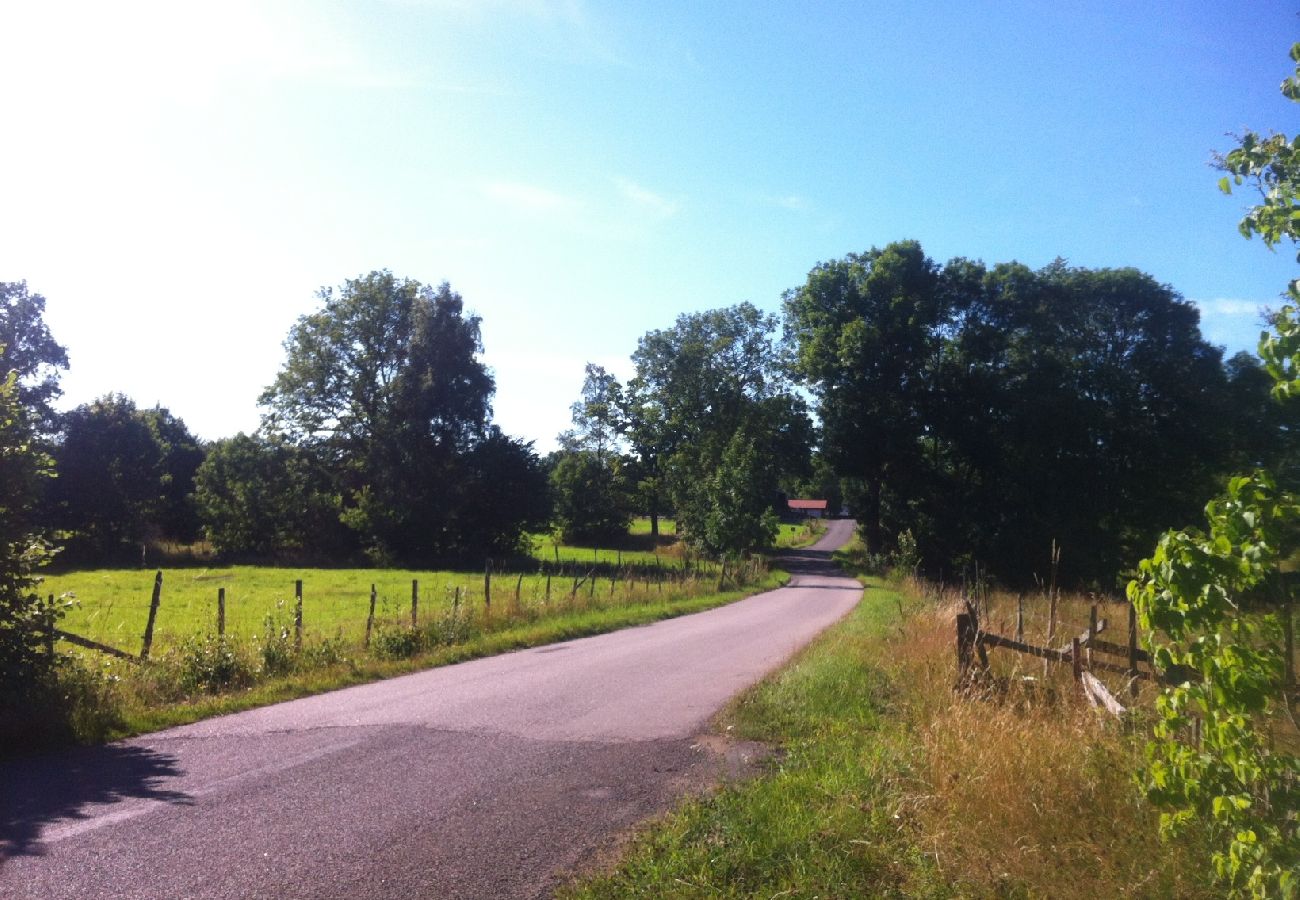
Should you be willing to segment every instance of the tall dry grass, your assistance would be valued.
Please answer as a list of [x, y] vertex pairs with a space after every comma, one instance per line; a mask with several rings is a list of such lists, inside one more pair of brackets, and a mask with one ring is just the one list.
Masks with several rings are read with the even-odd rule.
[[[1142, 800], [1133, 776], [1141, 761], [1148, 687], [1130, 700], [1123, 676], [1106, 676], [1112, 691], [1133, 709], [1124, 723], [1088, 706], [1075, 687], [1070, 668], [1003, 649], [989, 650], [990, 676], [970, 691], [955, 691], [955, 616], [962, 607], [960, 595], [909, 579], [898, 585], [907, 613], [882, 639], [880, 653], [895, 683], [906, 687], [899, 695], [900, 710], [916, 742], [915, 779], [900, 800], [900, 810], [922, 851], [930, 856], [941, 878], [963, 894], [1061, 897], [1211, 896], [1203, 847], [1194, 839], [1166, 846], [1158, 840], [1157, 813]], [[1093, 597], [1065, 594], [1058, 598], [1057, 644], [1087, 628]], [[982, 599], [985, 629], [1008, 635], [1014, 634], [1016, 595], [994, 594]], [[1025, 598], [1025, 640], [1046, 644], [1049, 598], [1039, 595]], [[1127, 611], [1121, 604], [1105, 603], [1101, 615], [1119, 624], [1114, 635], [1126, 635]]]

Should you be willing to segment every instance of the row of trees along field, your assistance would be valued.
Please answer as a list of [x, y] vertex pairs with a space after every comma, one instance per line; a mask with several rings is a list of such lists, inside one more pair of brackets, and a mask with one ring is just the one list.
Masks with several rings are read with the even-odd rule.
[[937, 264], [912, 240], [817, 265], [803, 285], [785, 293], [785, 312], [794, 372], [815, 396], [822, 424], [821, 449], [835, 469], [847, 478], [867, 542], [874, 552], [891, 552], [900, 533], [910, 529], [928, 570], [953, 574], [974, 562], [1011, 582], [1045, 572], [1051, 540], [1061, 545], [1064, 577], [1109, 588], [1144, 555], [1163, 529], [1193, 520], [1228, 472], [1265, 464], [1286, 469], [1295, 459], [1293, 415], [1269, 401], [1271, 380], [1256, 358], [1243, 352], [1228, 360], [1200, 334], [1198, 311], [1170, 287], [1135, 269], [1082, 270], [1059, 260], [1037, 271], [1015, 262], [991, 266], [961, 258]]
[[545, 472], [530, 444], [508, 437], [491, 422], [492, 377], [481, 362], [480, 322], [445, 283], [437, 289], [376, 271], [320, 293], [321, 306], [290, 329], [282, 371], [263, 395], [264, 423], [259, 432], [205, 444], [165, 408], [140, 409], [128, 398], [114, 393], [59, 415], [51, 406], [69, 359], [43, 323], [44, 299], [21, 282], [0, 284], [0, 334], [4, 366], [13, 373], [17, 424], [52, 478], [33, 479], [30, 494], [5, 499], [16, 525], [58, 541], [69, 563], [138, 561], [143, 546], [160, 542], [190, 543], [205, 534], [226, 555], [342, 559], [367, 553], [374, 561], [420, 562], [509, 553], [520, 548], [528, 532], [545, 526], [550, 514]]

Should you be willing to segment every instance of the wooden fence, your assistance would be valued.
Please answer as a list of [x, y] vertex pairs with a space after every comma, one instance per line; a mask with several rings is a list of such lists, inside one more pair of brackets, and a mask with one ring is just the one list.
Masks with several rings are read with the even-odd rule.
[[[514, 575], [513, 612], [520, 608], [523, 580], [526, 575], [545, 576], [545, 604], [552, 601], [552, 579], [565, 580], [556, 593], [573, 603], [583, 589], [593, 601], [599, 584], [608, 580], [610, 597], [614, 596], [620, 582], [634, 589], [639, 583], [646, 593], [663, 593], [666, 585], [678, 585], [712, 577], [716, 566], [717, 588], [721, 592], [728, 582], [738, 586], [759, 576], [763, 566], [757, 558], [731, 563], [712, 564], [698, 559], [686, 559], [677, 565], [663, 564], [657, 559], [652, 563], [623, 563], [620, 552], [617, 562], [576, 563], [569, 561], [541, 562], [535, 571], [509, 571], [486, 559], [483, 578], [483, 613], [491, 617], [494, 579]], [[60, 641], [136, 663], [148, 661], [151, 653], [156, 620], [162, 598], [163, 572], [157, 571], [154, 578], [147, 620], [139, 653], [135, 654], [55, 627], [55, 597], [49, 595], [44, 630], [48, 651], [53, 657], [56, 642]], [[303, 580], [294, 581], [293, 639], [295, 650], [301, 650], [304, 629]], [[369, 648], [374, 630], [377, 600], [376, 584], [369, 587], [369, 606], [365, 623], [364, 646]], [[226, 632], [226, 588], [217, 588], [215, 613], [216, 635], [223, 638]], [[412, 578], [409, 621], [411, 629], [419, 628], [420, 600], [420, 581]], [[453, 608], [458, 615], [461, 610], [461, 587], [456, 585]]]
[[[1156, 676], [1150, 665], [1150, 655], [1137, 646], [1136, 613], [1131, 604], [1127, 604], [1127, 641], [1121, 645], [1099, 637], [1108, 630], [1109, 620], [1099, 617], [1097, 604], [1091, 605], [1089, 627], [1058, 647], [1034, 645], [1023, 640], [1023, 595], [1017, 599], [1017, 625], [1015, 638], [986, 631], [981, 626], [978, 608], [968, 600], [964, 601], [966, 611], [956, 616], [956, 639], [959, 685], [967, 686], [975, 682], [989, 667], [987, 649], [1001, 648], [1044, 659], [1049, 664], [1070, 664], [1075, 681], [1089, 702], [1119, 716], [1125, 711], [1123, 705], [1093, 673], [1100, 670], [1127, 676], [1129, 696], [1136, 697], [1139, 679], [1153, 680]], [[1055, 630], [1054, 615], [1049, 625], [1049, 641]], [[1113, 662], [1104, 657], [1118, 658], [1124, 662]]]

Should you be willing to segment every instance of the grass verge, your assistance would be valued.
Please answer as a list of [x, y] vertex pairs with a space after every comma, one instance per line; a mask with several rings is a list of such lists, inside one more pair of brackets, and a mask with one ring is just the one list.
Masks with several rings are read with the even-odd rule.
[[949, 602], [912, 585], [868, 579], [864, 600], [848, 618], [825, 633], [781, 671], [738, 698], [718, 721], [733, 734], [778, 745], [781, 750], [765, 775], [690, 801], [637, 836], [618, 869], [589, 876], [560, 893], [565, 898], [644, 897], [1188, 897], [1215, 896], [1203, 848], [1195, 839], [1162, 846], [1157, 836], [1156, 814], [1140, 801], [1131, 774], [1140, 754], [1141, 730], [1103, 720], [1075, 698], [1067, 680], [1041, 679], [1022, 691], [1011, 679], [1004, 694], [974, 697], [953, 692], [952, 612]]

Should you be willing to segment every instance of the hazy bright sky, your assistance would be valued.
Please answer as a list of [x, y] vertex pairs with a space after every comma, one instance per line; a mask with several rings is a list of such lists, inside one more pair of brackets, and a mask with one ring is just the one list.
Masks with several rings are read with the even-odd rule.
[[0, 122], [0, 280], [25, 280], [48, 299], [47, 323], [70, 353], [65, 406], [114, 390], [170, 408], [206, 439], [257, 427], [256, 397], [283, 363], [282, 341], [295, 318], [316, 308], [315, 290], [381, 267], [432, 284], [447, 279], [483, 319], [485, 359], [497, 375], [496, 421], [549, 450], [591, 359], [626, 375], [637, 337], [685, 312], [751, 301], [771, 311], [818, 261], [913, 237], [939, 262], [956, 255], [1042, 267], [1058, 255], [1086, 267], [1138, 266], [1201, 305], [1207, 337], [1233, 350], [1254, 347], [1260, 306], [1273, 305], [1295, 268], [1294, 257], [1241, 239], [1235, 227], [1248, 196], [1221, 196], [1208, 160], [1244, 127], [1295, 132], [1298, 110], [1278, 93], [1300, 25], [1293, 2], [900, 2], [776, 3], [407, 0], [348, 2], [0, 2]]

